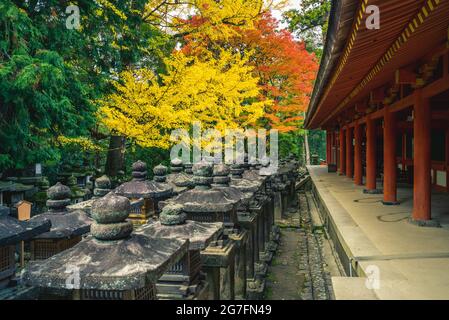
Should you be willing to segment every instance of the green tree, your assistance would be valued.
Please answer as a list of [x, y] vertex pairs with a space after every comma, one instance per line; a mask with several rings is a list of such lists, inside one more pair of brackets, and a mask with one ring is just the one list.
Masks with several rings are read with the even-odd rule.
[[302, 0], [299, 9], [293, 9], [283, 13], [284, 21], [288, 23], [289, 30], [305, 41], [308, 50], [316, 53], [318, 57], [321, 57], [324, 43], [327, 32], [328, 22], [331, 6], [331, 0]]
[[[144, 65], [153, 68], [157, 74], [165, 69], [161, 59], [170, 53], [174, 46], [174, 42], [169, 35], [144, 22], [142, 18], [147, 0], [100, 0], [96, 1], [86, 0], [73, 1], [47, 0], [0, 0], [0, 102], [0, 171], [10, 168], [23, 168], [34, 162], [56, 162], [62, 158], [65, 146], [59, 137], [73, 138], [72, 147], [80, 141], [104, 139], [108, 137], [108, 132], [96, 126], [96, 107], [91, 102], [111, 91], [110, 81], [116, 73], [134, 65]], [[67, 19], [66, 6], [74, 3], [80, 8], [80, 29], [67, 29], [66, 24]]]
[[[283, 14], [284, 22], [287, 22], [289, 30], [306, 43], [306, 47], [309, 52], [314, 52], [320, 60], [323, 53], [323, 49], [327, 33], [329, 16], [331, 8], [331, 0], [302, 0], [299, 9], [293, 9], [288, 11]], [[306, 155], [305, 159], [310, 159], [311, 154], [317, 154], [321, 159], [325, 159], [326, 137], [323, 131], [305, 131], [305, 138], [307, 138], [308, 144], [303, 140]]]
[[80, 80], [87, 75], [85, 71], [66, 61], [61, 54], [45, 45], [48, 39], [40, 26], [34, 23], [30, 14], [10, 0], [3, 0], [0, 5], [0, 62], [0, 170], [13, 167], [22, 168], [34, 162], [57, 158], [59, 154], [54, 137], [61, 135], [79, 135], [86, 134], [88, 129], [94, 122], [93, 113], [94, 109], [89, 99], [92, 94], [92, 90], [87, 83]]

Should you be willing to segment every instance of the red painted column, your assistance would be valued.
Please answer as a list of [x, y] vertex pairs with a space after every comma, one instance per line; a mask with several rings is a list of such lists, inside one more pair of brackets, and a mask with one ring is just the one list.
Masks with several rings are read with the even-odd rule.
[[376, 170], [377, 164], [377, 137], [376, 124], [374, 120], [369, 116], [367, 116], [366, 124], [367, 128], [366, 165], [366, 188], [365, 193], [378, 193], [377, 191], [376, 178], [377, 174]]
[[345, 145], [346, 145], [345, 141], [345, 135], [344, 128], [340, 128], [339, 147], [340, 145], [340, 175], [344, 175], [346, 171], [345, 148], [346, 150]]
[[332, 152], [333, 148], [333, 131], [332, 131], [330, 132], [329, 133], [329, 144], [330, 142], [329, 149], [329, 158], [330, 164], [334, 164], [333, 161], [333, 156]]
[[332, 164], [337, 164], [337, 155], [335, 154], [337, 149], [337, 135], [334, 130], [333, 132], [332, 130], [331, 138], [332, 136], [332, 145], [331, 152]]
[[326, 160], [327, 164], [329, 164], [331, 163], [330, 152], [330, 145], [331, 147], [330, 139], [330, 135], [329, 131], [326, 131]]
[[405, 171], [406, 165], [406, 153], [407, 137], [406, 133], [403, 133], [402, 136], [402, 148], [401, 155], [402, 167], [402, 171]]
[[449, 128], [447, 129], [446, 130], [446, 136], [445, 140], [446, 148], [446, 154], [445, 158], [446, 162], [446, 182], [447, 186], [446, 187], [446, 191], [449, 192]]
[[336, 131], [334, 136], [335, 138], [335, 163], [338, 171], [340, 167], [340, 161], [339, 150], [340, 146], [339, 139], [340, 139], [339, 134], [340, 136], [339, 131]]
[[348, 126], [347, 125], [346, 134], [346, 175], [347, 177], [352, 179], [353, 177], [353, 155], [354, 157], [353, 148], [353, 129]]
[[385, 107], [384, 112], [384, 184], [383, 188], [384, 194], [383, 203], [386, 205], [395, 205], [399, 204], [397, 201], [397, 172], [396, 149], [396, 115], [393, 113], [388, 111], [388, 107]]
[[358, 121], [357, 121], [355, 126], [354, 133], [355, 140], [354, 157], [354, 183], [357, 185], [363, 185], [363, 178], [362, 157], [362, 134], [361, 127]]
[[422, 92], [419, 88], [415, 93], [414, 118], [414, 153], [413, 157], [414, 163], [414, 182], [413, 211], [412, 218], [416, 221], [426, 221], [431, 220], [431, 149], [430, 145], [431, 133], [431, 110], [429, 100], [422, 97]]

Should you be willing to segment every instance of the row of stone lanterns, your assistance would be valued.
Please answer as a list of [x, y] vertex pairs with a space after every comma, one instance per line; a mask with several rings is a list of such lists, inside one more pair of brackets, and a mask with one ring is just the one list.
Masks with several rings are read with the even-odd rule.
[[[49, 189], [49, 207], [55, 206], [50, 212], [32, 219], [48, 219], [52, 221], [52, 229], [47, 233], [58, 235], [55, 239], [63, 239], [67, 242], [46, 255], [47, 260], [32, 262], [25, 272], [26, 283], [36, 287], [57, 289], [68, 297], [84, 299], [150, 299], [262, 299], [267, 270], [277, 246], [279, 232], [275, 225], [276, 206], [284, 210], [295, 203], [295, 175], [298, 164], [290, 159], [282, 164], [278, 172], [269, 170], [266, 166], [245, 164], [228, 166], [204, 161], [191, 166], [183, 166], [180, 160], [176, 159], [171, 162], [171, 174], [166, 167], [160, 165], [154, 168], [154, 180], [148, 181], [146, 164], [140, 160], [133, 165], [133, 179], [112, 190], [105, 177], [96, 180], [95, 199], [84, 207], [89, 208], [91, 219], [81, 210], [67, 210], [65, 199], [67, 191], [59, 184]], [[78, 271], [79, 284], [68, 290], [62, 279], [68, 275], [64, 269]], [[154, 279], [149, 283], [142, 280], [137, 285], [129, 270], [139, 270], [137, 278]], [[87, 233], [91, 224], [91, 234], [81, 241], [80, 236]], [[156, 244], [172, 245], [172, 251]], [[276, 195], [280, 196], [281, 201], [276, 202]], [[154, 265], [150, 264], [154, 255]]]

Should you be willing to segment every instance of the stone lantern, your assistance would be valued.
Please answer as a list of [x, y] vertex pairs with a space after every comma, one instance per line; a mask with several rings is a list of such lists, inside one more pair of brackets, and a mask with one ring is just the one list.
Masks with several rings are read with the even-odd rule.
[[[172, 197], [179, 193], [184, 191], [181, 186], [181, 188], [175, 184], [169, 183], [167, 177], [168, 179], [168, 169], [165, 165], [159, 164], [159, 165], [153, 168], [153, 181], [158, 184], [162, 187], [167, 189], [171, 189], [172, 191], [169, 195], [165, 196], [164, 199], [168, 199], [168, 198]], [[175, 189], [176, 187], [176, 194], [175, 193], [174, 187]], [[156, 208], [158, 208], [158, 206], [156, 203]]]
[[194, 299], [201, 300], [211, 298], [208, 293], [209, 290], [208, 285], [213, 286], [216, 284], [204, 281], [204, 274], [202, 273], [201, 252], [205, 250], [210, 243], [217, 240], [223, 233], [223, 223], [205, 223], [187, 220], [181, 205], [175, 204], [168, 204], [163, 208], [158, 221], [146, 225], [137, 230], [135, 234], [143, 234], [147, 236], [156, 238], [185, 239], [189, 239], [189, 250], [185, 256], [177, 263], [170, 268], [159, 280], [157, 284], [158, 299], [185, 299], [190, 300]]
[[252, 194], [249, 205], [249, 209], [252, 213], [256, 215], [258, 223], [259, 252], [263, 252], [265, 245], [265, 223], [266, 223], [264, 215], [265, 203], [266, 199], [258, 196], [262, 190], [263, 185], [260, 179], [245, 179], [243, 176], [245, 169], [244, 170], [245, 165], [241, 164], [234, 164], [231, 168], [232, 177], [230, 185], [231, 186], [236, 188], [243, 192]]
[[18, 178], [8, 178], [8, 181], [0, 181], [0, 205], [7, 206], [13, 208], [15, 204], [25, 199], [27, 193], [32, 192], [35, 187], [30, 185], [26, 185], [21, 183], [16, 182]]
[[16, 249], [16, 245], [22, 241], [26, 241], [42, 233], [49, 231], [51, 227], [51, 221], [44, 219], [37, 221], [20, 221], [9, 215], [9, 209], [0, 205], [0, 290], [8, 286], [9, 286], [11, 279], [15, 276], [16, 268], [15, 255]]
[[49, 189], [50, 185], [50, 184], [47, 177], [46, 176], [42, 176], [40, 180], [37, 184], [38, 188], [38, 192], [37, 192], [32, 196], [31, 201], [33, 203], [34, 207], [34, 212], [36, 213], [40, 213], [46, 210], [47, 190]]
[[213, 188], [218, 189], [225, 193], [228, 198], [234, 200], [239, 203], [237, 214], [237, 223], [231, 227], [227, 229], [229, 237], [236, 242], [238, 250], [238, 254], [236, 254], [236, 294], [237, 298], [246, 299], [247, 293], [247, 284], [248, 278], [253, 280], [254, 274], [255, 256], [254, 247], [254, 242], [257, 242], [256, 234], [254, 229], [254, 225], [250, 225], [252, 220], [254, 223], [254, 216], [248, 211], [248, 207], [252, 194], [242, 192], [238, 189], [230, 186], [230, 170], [228, 166], [224, 164], [216, 164], [213, 168]]
[[289, 211], [295, 211], [296, 201], [296, 181], [298, 177], [297, 167], [297, 163], [287, 160], [283, 160], [280, 167], [278, 171], [279, 178], [278, 183], [278, 188], [280, 189], [282, 197], [282, 214], [288, 214]]
[[[266, 261], [262, 260], [265, 256], [264, 247], [265, 249], [265, 234], [264, 230], [266, 221], [264, 216], [265, 204], [257, 195], [262, 191], [262, 184], [260, 180], [252, 179], [245, 179], [243, 176], [245, 169], [244, 168], [249, 166], [242, 164], [235, 164], [231, 166], [231, 181], [230, 186], [240, 190], [251, 195], [248, 206], [248, 211], [250, 212], [250, 216], [247, 215], [246, 220], [253, 219], [256, 226], [252, 227], [256, 240], [253, 246], [254, 248], [254, 272], [249, 269], [249, 277], [253, 272], [254, 274], [253, 278], [249, 278], [248, 283], [248, 299], [260, 299], [263, 297], [263, 293], [265, 286], [265, 280], [268, 270], [268, 266]], [[245, 215], [241, 215], [242, 224], [245, 219]], [[247, 228], [250, 228], [250, 224], [246, 221]]]
[[260, 161], [260, 167], [258, 170], [258, 174], [262, 176], [266, 177], [265, 184], [265, 192], [266, 196], [270, 199], [268, 203], [268, 226], [267, 233], [269, 237], [269, 243], [267, 247], [268, 250], [273, 252], [277, 250], [280, 233], [279, 227], [275, 223], [277, 215], [276, 214], [282, 211], [281, 201], [282, 199], [281, 193], [277, 191], [276, 186], [276, 180], [278, 176], [278, 172], [273, 168], [269, 167], [270, 163], [268, 158], [265, 158]]
[[191, 163], [185, 163], [184, 166], [184, 172], [189, 175], [193, 176], [193, 164]]
[[132, 172], [133, 178], [132, 180], [121, 185], [114, 190], [115, 194], [126, 197], [131, 201], [132, 208], [129, 218], [133, 223], [135, 225], [142, 225], [148, 223], [150, 217], [157, 217], [158, 202], [168, 198], [172, 195], [173, 189], [171, 186], [164, 182], [150, 181], [146, 180], [147, 176], [147, 167], [145, 162], [138, 161], [132, 165]]
[[285, 198], [287, 186], [283, 178], [283, 171], [281, 166], [275, 173], [270, 170], [264, 170], [264, 174], [268, 174], [271, 176], [270, 183], [273, 194], [274, 200], [274, 209], [275, 221], [279, 221], [283, 219], [283, 214], [285, 209], [286, 203], [286, 196]]
[[72, 204], [77, 204], [82, 202], [86, 199], [87, 190], [82, 188], [77, 184], [77, 180], [75, 176], [73, 175], [72, 175], [67, 178], [67, 185], [71, 190], [71, 200]]
[[49, 211], [33, 217], [30, 222], [38, 223], [44, 220], [51, 220], [51, 229], [47, 232], [41, 234], [33, 238], [30, 243], [31, 259], [36, 260], [46, 259], [60, 252], [73, 247], [76, 243], [80, 242], [83, 235], [89, 232], [92, 221], [84, 211], [78, 210], [68, 210], [67, 207], [70, 203], [71, 190], [66, 186], [58, 182], [57, 184], [47, 190], [47, 195], [48, 199], [46, 205]]
[[24, 273], [23, 278], [26, 285], [41, 288], [40, 294], [41, 298], [55, 297], [69, 299], [94, 300], [156, 300], [156, 281], [187, 253], [189, 245], [189, 240], [158, 238], [154, 238], [141, 234], [133, 233], [133, 224], [127, 220], [131, 207], [130, 202], [127, 198], [111, 194], [97, 200], [92, 207], [92, 217], [96, 220], [92, 225], [92, 236], [85, 239], [72, 248], [44, 261], [30, 263]]
[[166, 178], [167, 183], [171, 184], [173, 188], [173, 195], [175, 196], [194, 187], [193, 176], [184, 172], [183, 173], [184, 167], [181, 159], [176, 158], [171, 161], [171, 165], [170, 169], [171, 173], [167, 175], [167, 180]]
[[111, 187], [112, 183], [109, 177], [104, 175], [95, 180], [95, 186], [93, 190], [93, 195], [94, 195], [91, 199], [74, 204], [68, 206], [67, 208], [71, 210], [81, 210], [85, 212], [90, 216], [91, 214], [91, 208], [94, 201], [112, 192]]
[[[227, 194], [222, 190], [211, 187], [213, 170], [212, 164], [205, 162], [201, 162], [193, 165], [195, 188], [184, 192], [174, 198], [166, 202], [169, 204], [175, 204], [182, 205], [183, 211], [187, 216], [187, 220], [191, 220], [199, 222], [210, 223], [218, 222], [223, 223], [225, 227], [232, 229], [238, 223], [237, 216], [238, 200], [228, 198]], [[213, 241], [205, 250], [201, 251], [201, 255], [203, 264], [203, 268], [207, 273], [209, 283], [221, 283], [218, 285], [214, 285], [212, 294], [214, 300], [235, 298], [235, 259], [236, 243], [231, 238], [229, 234], [224, 233], [217, 241]]]
[[[274, 197], [271, 188], [270, 181], [271, 175], [263, 172], [261, 163], [255, 163], [250, 165], [250, 169], [245, 171], [243, 174], [243, 178], [249, 180], [260, 181], [263, 185], [256, 194], [257, 203], [263, 203], [264, 205], [263, 214], [265, 223], [264, 224], [264, 231], [263, 233], [265, 241], [265, 251], [263, 254], [262, 260], [270, 262], [278, 246], [277, 244], [278, 236], [273, 238], [273, 230], [278, 231], [275, 227], [274, 216]], [[269, 165], [265, 162], [265, 166]]]
[[261, 186], [255, 195], [257, 202], [263, 204], [264, 208], [264, 212], [263, 214], [265, 223], [264, 224], [264, 235], [265, 241], [269, 241], [269, 234], [271, 230], [271, 227], [274, 223], [274, 219], [272, 219], [274, 210], [273, 198], [268, 190], [267, 184], [269, 177], [261, 174], [260, 171], [260, 163], [252, 163], [248, 169], [244, 171], [243, 176], [242, 174], [243, 179], [260, 182]]
[[293, 158], [295, 156], [291, 156], [287, 165], [290, 171], [289, 178], [291, 180], [290, 189], [290, 196], [289, 194], [290, 199], [289, 203], [292, 208], [296, 211], [298, 204], [298, 199], [296, 191], [296, 182], [298, 181], [299, 177], [299, 162]]
[[95, 180], [93, 192], [94, 196], [93, 199], [97, 199], [106, 195], [112, 191], [111, 189], [112, 183], [110, 179], [107, 175], [103, 175]]

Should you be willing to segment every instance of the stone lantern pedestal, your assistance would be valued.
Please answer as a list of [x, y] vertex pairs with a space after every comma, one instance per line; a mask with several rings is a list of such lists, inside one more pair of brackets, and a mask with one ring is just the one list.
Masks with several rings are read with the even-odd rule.
[[235, 300], [235, 263], [236, 245], [233, 241], [229, 240], [221, 240], [211, 243], [205, 250], [201, 251], [201, 259], [206, 276], [206, 279], [210, 286], [209, 295], [209, 299], [214, 300]]

